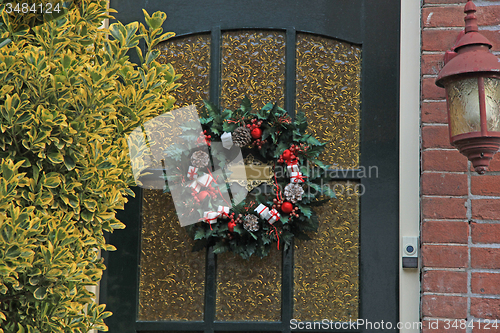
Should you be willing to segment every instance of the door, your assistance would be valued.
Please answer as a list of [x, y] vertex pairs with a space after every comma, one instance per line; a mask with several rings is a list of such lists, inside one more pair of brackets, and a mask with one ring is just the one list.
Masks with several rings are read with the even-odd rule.
[[127, 1], [111, 1], [111, 7], [120, 11], [114, 16], [125, 23], [142, 19], [141, 7], [152, 13], [160, 9], [169, 15], [163, 30], [176, 32], [177, 37], [162, 45], [162, 57], [184, 76], [183, 86], [176, 95], [179, 104], [201, 104], [201, 99], [208, 99], [224, 108], [236, 108], [246, 93], [259, 109], [265, 102], [277, 102], [293, 116], [296, 109], [303, 109], [310, 120], [310, 130], [320, 141], [329, 142], [323, 161], [336, 167], [329, 173], [338, 197], [319, 209], [321, 227], [312, 241], [297, 241], [288, 251], [274, 250], [264, 259], [255, 258], [245, 261], [229, 253], [216, 255], [209, 249], [192, 253], [188, 235], [179, 226], [167, 195], [157, 191], [135, 188], [136, 198], [131, 200], [119, 217], [127, 226], [126, 230], [114, 232], [108, 240], [119, 249], [104, 255], [108, 268], [102, 281], [100, 300], [115, 314], [107, 321], [111, 332], [245, 332], [249, 331], [266, 332], [367, 332], [383, 327], [382, 331], [395, 331], [398, 320], [398, 189], [399, 21], [400, 5], [398, 1], [345, 0], [267, 1], [186, 1]]

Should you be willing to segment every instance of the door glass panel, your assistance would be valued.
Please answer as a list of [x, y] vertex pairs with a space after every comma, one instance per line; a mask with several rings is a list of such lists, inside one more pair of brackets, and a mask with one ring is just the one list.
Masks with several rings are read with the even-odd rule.
[[[235, 109], [239, 107], [242, 99], [247, 95], [252, 101], [255, 108], [259, 108], [269, 102], [283, 104], [284, 96], [285, 66], [285, 34], [279, 31], [259, 30], [225, 31], [222, 36], [222, 69], [221, 105], [225, 108]], [[216, 320], [233, 321], [249, 320], [260, 321], [279, 321], [281, 317], [281, 278], [282, 252], [274, 248], [268, 256], [262, 259], [255, 256], [245, 260], [229, 252], [217, 257], [217, 301]]]
[[361, 67], [361, 48], [355, 45], [320, 36], [303, 33], [298, 33], [296, 55], [297, 61], [296, 108], [305, 112], [309, 120], [309, 132], [322, 142], [329, 142], [326, 147], [321, 159], [325, 163], [341, 169], [356, 168], [359, 164], [360, 89]]
[[294, 255], [294, 318], [298, 320], [307, 320], [320, 321], [326, 318], [333, 321], [342, 321], [357, 320], [359, 311], [359, 266], [358, 262], [359, 248], [359, 199], [358, 192], [362, 192], [356, 183], [345, 181], [337, 181], [326, 184], [336, 191], [337, 198], [329, 201], [321, 206], [314, 207], [320, 221], [318, 232], [310, 236], [314, 239], [305, 241], [297, 240]]
[[253, 255], [248, 261], [231, 253], [218, 254], [217, 263], [218, 274], [217, 277], [217, 309], [216, 320], [227, 321], [241, 321], [245, 320], [262, 321], [279, 321], [281, 317], [281, 280], [282, 252], [274, 248], [267, 257], [261, 259]]
[[243, 31], [232, 31], [223, 33], [222, 40], [222, 63], [221, 86], [221, 104], [223, 108], [235, 109], [239, 107], [242, 99], [247, 95], [252, 101], [254, 106], [259, 108], [268, 102], [277, 103], [283, 107], [284, 93], [285, 67], [285, 34], [279, 31], [257, 30], [245, 30]]
[[168, 40], [158, 46], [161, 51], [159, 59], [159, 63], [171, 63], [177, 74], [182, 74], [182, 77], [175, 82], [183, 84], [171, 94], [176, 98], [178, 107], [195, 104], [199, 111], [203, 105], [203, 100], [209, 100], [209, 83], [210, 61], [210, 45], [211, 39], [210, 34], [197, 34]]
[[141, 241], [139, 303], [139, 310], [138, 319], [155, 321], [160, 320], [203, 320], [204, 302], [205, 258], [205, 251], [192, 252], [193, 242], [184, 229], [180, 227], [170, 194], [166, 194], [159, 190], [144, 190]]

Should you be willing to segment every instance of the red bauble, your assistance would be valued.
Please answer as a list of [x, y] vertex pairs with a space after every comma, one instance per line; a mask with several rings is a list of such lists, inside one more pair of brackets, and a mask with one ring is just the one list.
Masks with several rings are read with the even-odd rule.
[[259, 139], [262, 135], [262, 130], [259, 128], [255, 128], [251, 131], [251, 135], [253, 139]]
[[209, 194], [209, 192], [205, 191], [201, 191], [197, 196], [200, 201], [203, 201]]
[[291, 156], [291, 151], [288, 149], [287, 149], [283, 152], [282, 156], [284, 160], [289, 160]]
[[293, 203], [288, 202], [284, 202], [281, 206], [281, 208], [282, 212], [288, 214], [292, 212], [294, 208], [292, 204]]

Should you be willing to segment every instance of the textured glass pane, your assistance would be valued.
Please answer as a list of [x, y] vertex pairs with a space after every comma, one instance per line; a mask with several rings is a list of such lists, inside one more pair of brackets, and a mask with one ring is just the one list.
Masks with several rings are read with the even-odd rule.
[[199, 34], [178, 38], [172, 39], [162, 43], [159, 47], [161, 51], [160, 62], [172, 64], [177, 74], [182, 74], [182, 77], [175, 82], [183, 84], [172, 93], [176, 99], [179, 106], [195, 104], [200, 110], [203, 104], [202, 99], [209, 100], [209, 80], [210, 58], [210, 41], [211, 39], [209, 34]]
[[222, 78], [221, 105], [225, 108], [235, 109], [239, 107], [242, 100], [246, 94], [252, 101], [255, 108], [260, 108], [267, 102], [278, 102], [282, 107], [284, 98], [285, 49], [285, 36], [283, 32], [250, 30], [248, 31], [233, 31], [224, 33], [222, 39]]
[[478, 84], [477, 79], [466, 79], [459, 81], [451, 82], [446, 88], [448, 96], [448, 100], [450, 111], [450, 115], [451, 131], [453, 136], [464, 133], [481, 131], [478, 89]]
[[253, 255], [248, 261], [231, 253], [225, 253], [217, 256], [217, 292], [216, 319], [226, 321], [240, 321], [244, 320], [255, 321], [279, 321], [281, 317], [281, 286], [282, 252], [275, 249], [271, 250], [268, 256], [261, 259]]
[[300, 320], [318, 320], [327, 319], [337, 321], [343, 321], [354, 320], [358, 318], [359, 305], [359, 267], [358, 263], [359, 245], [359, 198], [356, 191], [363, 192], [355, 183], [343, 181], [329, 183], [338, 196], [323, 205], [315, 208], [319, 218], [320, 224], [317, 234], [312, 234], [313, 240], [303, 241], [296, 241], [295, 251], [294, 282], [294, 311], [293, 318]]
[[485, 78], [484, 80], [486, 100], [486, 111], [487, 117], [488, 131], [500, 131], [500, 80], [495, 78]]
[[170, 195], [164, 193], [160, 190], [144, 190], [141, 242], [139, 304], [139, 320], [203, 320], [204, 298], [205, 263], [205, 251], [192, 252], [193, 242], [184, 229], [180, 227]]
[[321, 159], [324, 163], [331, 164], [337, 168], [354, 168], [358, 166], [359, 160], [360, 89], [361, 61], [361, 47], [329, 38], [302, 33], [298, 33], [297, 38], [297, 65], [296, 108], [305, 112], [309, 120], [309, 132], [322, 142], [329, 142]]

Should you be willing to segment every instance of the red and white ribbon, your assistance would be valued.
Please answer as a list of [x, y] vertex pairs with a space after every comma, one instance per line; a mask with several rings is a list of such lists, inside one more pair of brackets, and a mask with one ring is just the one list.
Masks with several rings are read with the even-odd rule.
[[199, 193], [201, 189], [201, 185], [195, 180], [196, 181], [191, 182], [188, 186], [198, 193]]
[[191, 166], [189, 166], [188, 171], [187, 177], [188, 175], [189, 180], [193, 180], [197, 178], [198, 178], [198, 173], [197, 175], [198, 168]]
[[211, 183], [211, 182], [215, 180], [213, 178], [211, 175], [204, 173], [200, 178], [199, 176], [196, 180], [200, 185], [204, 187], [208, 187]]
[[225, 218], [229, 217], [229, 210], [230, 208], [226, 206], [218, 206], [218, 208], [217, 213], [218, 213], [220, 217]]
[[293, 172], [300, 172], [298, 164], [297, 163], [295, 164], [289, 165], [287, 166], [288, 174], [291, 175], [292, 175]]
[[280, 219], [280, 215], [278, 211], [275, 209], [271, 209], [268, 213], [266, 219], [270, 224], [274, 224], [276, 221]]
[[290, 181], [293, 183], [303, 183], [305, 178], [302, 174], [303, 173], [297, 172], [292, 172]]
[[269, 208], [266, 206], [262, 204], [259, 204], [259, 205], [254, 211], [258, 213], [262, 218], [266, 219], [267, 216], [269, 212]]
[[205, 211], [203, 214], [203, 219], [206, 223], [213, 224], [217, 222], [217, 218], [219, 217], [219, 213], [218, 212], [210, 211]]

